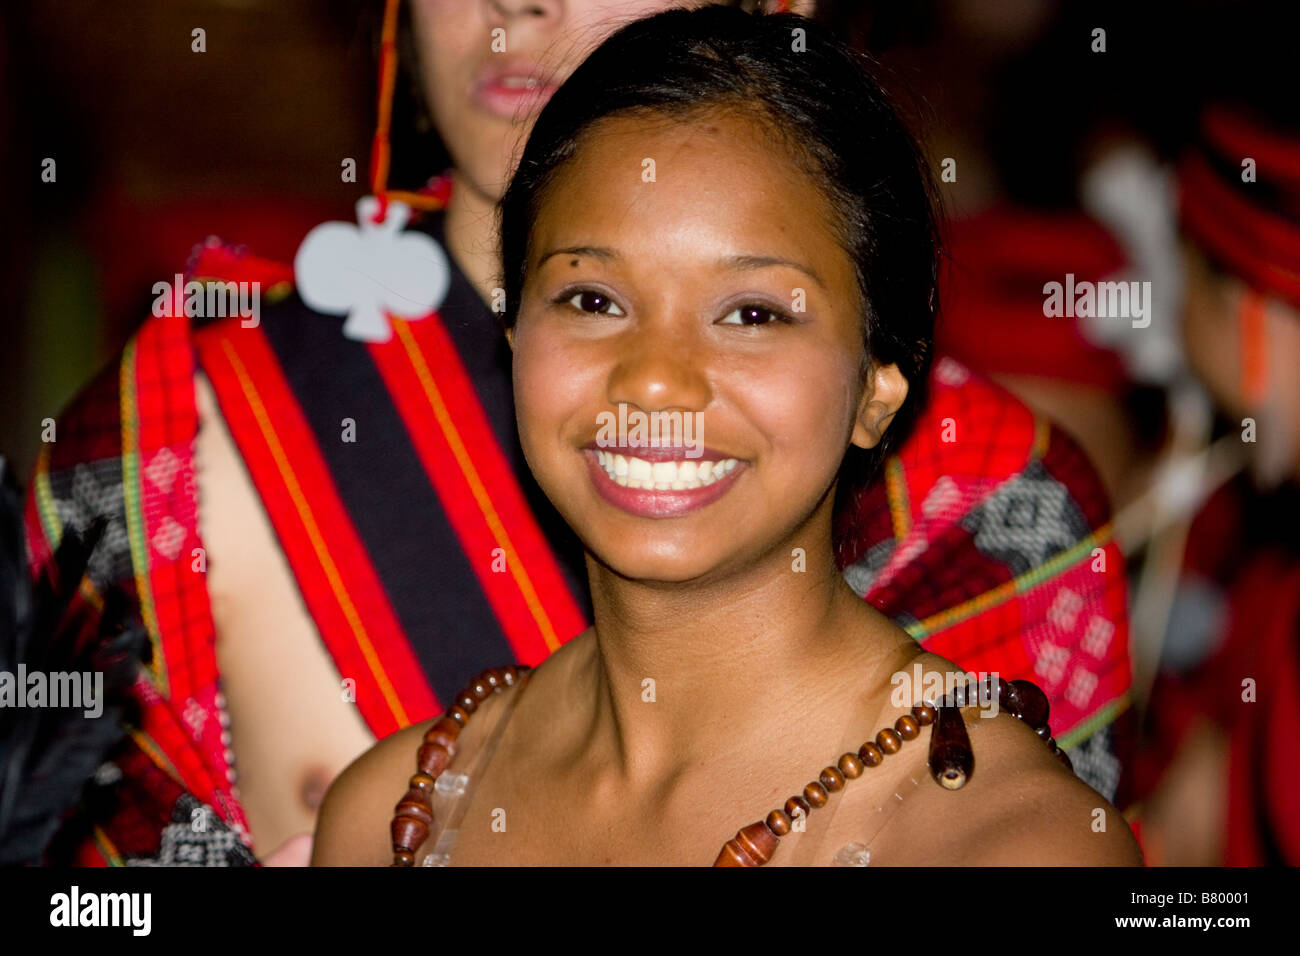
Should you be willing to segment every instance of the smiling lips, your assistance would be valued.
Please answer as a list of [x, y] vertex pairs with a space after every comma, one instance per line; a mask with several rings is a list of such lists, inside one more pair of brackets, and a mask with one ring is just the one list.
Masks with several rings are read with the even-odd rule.
[[584, 451], [596, 490], [606, 500], [622, 510], [644, 517], [675, 517], [695, 511], [718, 499], [729, 490], [746, 466], [741, 460], [705, 452], [709, 457], [698, 459], [687, 458], [683, 448], [634, 448], [605, 449], [589, 446]]
[[689, 459], [651, 460], [597, 449], [597, 459], [609, 477], [618, 485], [635, 489], [642, 488], [649, 490], [683, 490], [706, 487], [723, 478], [738, 466], [739, 461], [733, 458], [697, 461]]

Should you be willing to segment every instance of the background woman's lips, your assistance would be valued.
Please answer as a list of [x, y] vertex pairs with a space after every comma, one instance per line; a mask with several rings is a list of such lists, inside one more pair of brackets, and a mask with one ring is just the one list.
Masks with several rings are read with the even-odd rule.
[[480, 74], [471, 91], [471, 98], [479, 107], [492, 114], [507, 119], [526, 118], [541, 109], [558, 88], [559, 83], [543, 78], [545, 74], [535, 62], [496, 65]]
[[534, 88], [514, 87], [506, 86], [499, 82], [491, 82], [475, 87], [473, 98], [477, 105], [496, 116], [507, 119], [524, 118], [540, 110], [557, 89], [554, 85], [543, 84]]

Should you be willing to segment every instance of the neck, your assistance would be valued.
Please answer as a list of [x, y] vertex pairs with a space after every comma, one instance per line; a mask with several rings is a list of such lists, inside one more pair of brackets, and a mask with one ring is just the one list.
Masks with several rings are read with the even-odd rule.
[[451, 196], [445, 216], [445, 234], [449, 253], [486, 303], [491, 301], [493, 288], [498, 284], [499, 266], [495, 209], [495, 200], [477, 188], [472, 180], [456, 171], [453, 175]]
[[776, 548], [764, 560], [718, 580], [689, 585], [657, 585], [623, 579], [589, 557], [595, 624], [595, 650], [581, 681], [591, 684], [595, 703], [590, 741], [602, 754], [615, 754], [613, 766], [627, 785], [663, 780], [686, 768], [710, 764], [723, 754], [755, 751], [778, 741], [821, 748], [844, 733], [845, 707], [857, 707], [888, 681], [877, 669], [901, 647], [913, 643], [851, 590], [833, 562], [827, 521], [825, 553], [809, 554], [807, 571], [792, 571], [791, 544]]

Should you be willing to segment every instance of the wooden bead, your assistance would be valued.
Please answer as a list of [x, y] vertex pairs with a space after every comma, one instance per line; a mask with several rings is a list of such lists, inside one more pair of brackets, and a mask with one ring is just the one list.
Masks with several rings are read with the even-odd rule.
[[803, 792], [803, 796], [808, 805], [812, 808], [821, 808], [827, 804], [829, 797], [826, 789], [819, 781], [814, 781], [805, 786]]
[[430, 729], [444, 733], [450, 737], [453, 741], [457, 739], [462, 728], [461, 724], [449, 716], [445, 715], [436, 721]]
[[933, 705], [925, 703], [915, 705], [912, 709], [912, 715], [917, 719], [919, 726], [928, 726], [933, 723], [936, 715], [936, 711]]
[[[443, 747], [453, 754], [456, 750], [456, 744], [460, 728], [453, 719], [444, 717], [435, 723], [424, 735], [424, 743], [435, 744]], [[449, 732], [448, 727], [455, 728], [455, 732]]]
[[1035, 732], [1041, 740], [1048, 741], [1051, 737], [1051, 731], [1049, 726], [1044, 724], [1044, 725], [1034, 727]]
[[1007, 683], [999, 678], [988, 674], [980, 686], [981, 702], [985, 704], [992, 701], [997, 701], [1000, 710], [1003, 706], [1002, 701], [1004, 696], [1008, 696], [1005, 689]]
[[394, 857], [394, 862], [391, 866], [411, 867], [414, 863], [414, 855], [412, 851], [402, 849], [395, 852]]
[[858, 751], [858, 755], [866, 767], [875, 767], [880, 765], [883, 761], [884, 755], [880, 749], [874, 742], [867, 742], [862, 745]]
[[1073, 773], [1073, 765], [1070, 758], [1064, 749], [1058, 749], [1055, 755], [1064, 765], [1068, 769]]
[[398, 816], [393, 819], [390, 830], [395, 854], [403, 850], [412, 852], [421, 845], [428, 836], [429, 828], [427, 824], [415, 818], [404, 816]]
[[895, 729], [901, 738], [905, 741], [914, 739], [920, 734], [920, 725], [918, 720], [913, 715], [901, 715], [896, 721], [895, 725]]
[[810, 814], [811, 808], [808, 802], [801, 795], [795, 795], [788, 799], [784, 806], [784, 812], [793, 819], [799, 817], [801, 817], [806, 820]]
[[1048, 699], [1042, 690], [1033, 683], [1027, 680], [1018, 680], [1011, 682], [1018, 693], [1021, 703], [1020, 717], [1033, 729], [1047, 724], [1049, 720], [1050, 706]]
[[452, 755], [446, 748], [436, 744], [423, 744], [417, 754], [417, 764], [420, 770], [432, 777], [436, 778], [451, 763]]
[[902, 741], [897, 732], [890, 728], [884, 728], [877, 734], [876, 743], [882, 753], [887, 755], [891, 755], [897, 753], [901, 747]]
[[470, 689], [462, 690], [455, 700], [455, 703], [469, 714], [473, 714], [476, 710], [478, 706], [478, 700]]
[[928, 763], [932, 778], [946, 789], [955, 790], [964, 786], [973, 772], [974, 761], [964, 720], [958, 708], [953, 706], [940, 706], [937, 710], [936, 720], [931, 733]]
[[758, 861], [749, 856], [741, 847], [736, 839], [726, 841], [713, 865], [715, 867], [751, 867], [759, 865]]
[[418, 791], [430, 799], [434, 790], [435, 778], [424, 772], [418, 772], [410, 778], [409, 784], [410, 788]]
[[775, 852], [779, 843], [779, 837], [769, 829], [765, 822], [760, 821], [742, 828], [734, 838], [744, 852], [752, 858], [757, 860], [760, 865], [767, 863]]
[[482, 676], [472, 682], [468, 689], [479, 702], [484, 700], [491, 695], [493, 689]]
[[463, 728], [469, 720], [470, 713], [459, 706], [453, 706], [447, 712], [447, 716]]
[[490, 668], [484, 672], [482, 678], [493, 691], [501, 690], [505, 686], [501, 670], [497, 668]]
[[847, 779], [856, 779], [863, 773], [864, 769], [863, 761], [856, 755], [852, 753], [845, 753], [839, 760], [837, 765], [839, 769]]
[[828, 766], [824, 768], [819, 777], [819, 781], [824, 788], [829, 792], [837, 792], [843, 789], [845, 785], [845, 776], [835, 767]]
[[790, 816], [783, 810], [778, 809], [773, 811], [766, 817], [766, 826], [778, 837], [783, 836], [791, 832], [792, 824]]
[[998, 686], [998, 698], [1000, 710], [1004, 710], [1016, 717], [1023, 719], [1024, 702], [1017, 687], [1013, 682], [1005, 680], [999, 678], [997, 682]]
[[1054, 738], [1049, 736], [1047, 743], [1050, 751], [1055, 754], [1061, 751]]
[[428, 826], [432, 823], [433, 816], [429, 799], [416, 788], [411, 788], [394, 809], [394, 816], [413, 818], [420, 821]]

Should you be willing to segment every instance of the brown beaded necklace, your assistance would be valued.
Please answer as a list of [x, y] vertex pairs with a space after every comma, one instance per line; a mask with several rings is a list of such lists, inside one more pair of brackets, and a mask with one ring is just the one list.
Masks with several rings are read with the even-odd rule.
[[[744, 827], [725, 843], [713, 866], [760, 866], [772, 859], [781, 838], [795, 829], [795, 821], [828, 804], [830, 795], [843, 789], [848, 781], [883, 763], [885, 757], [899, 752], [905, 742], [917, 739], [923, 726], [931, 726], [928, 765], [932, 778], [948, 791], [962, 788], [973, 774], [974, 760], [960, 705], [975, 694], [969, 685], [935, 703], [919, 703], [853, 753], [844, 753], [834, 765], [825, 767], [817, 778], [760, 821]], [[432, 797], [437, 777], [446, 769], [455, 754], [459, 733], [483, 700], [518, 683], [531, 669], [520, 664], [486, 670], [455, 697], [455, 703], [425, 734], [417, 755], [417, 773], [410, 778], [408, 791], [395, 808], [391, 829], [395, 866], [413, 867], [415, 850], [426, 840], [433, 822]], [[1028, 680], [1005, 681], [990, 675], [982, 688], [990, 700], [996, 692], [1000, 707], [1030, 726], [1068, 768], [1073, 769], [1068, 756], [1057, 746], [1047, 722], [1050, 707], [1045, 693]]]

